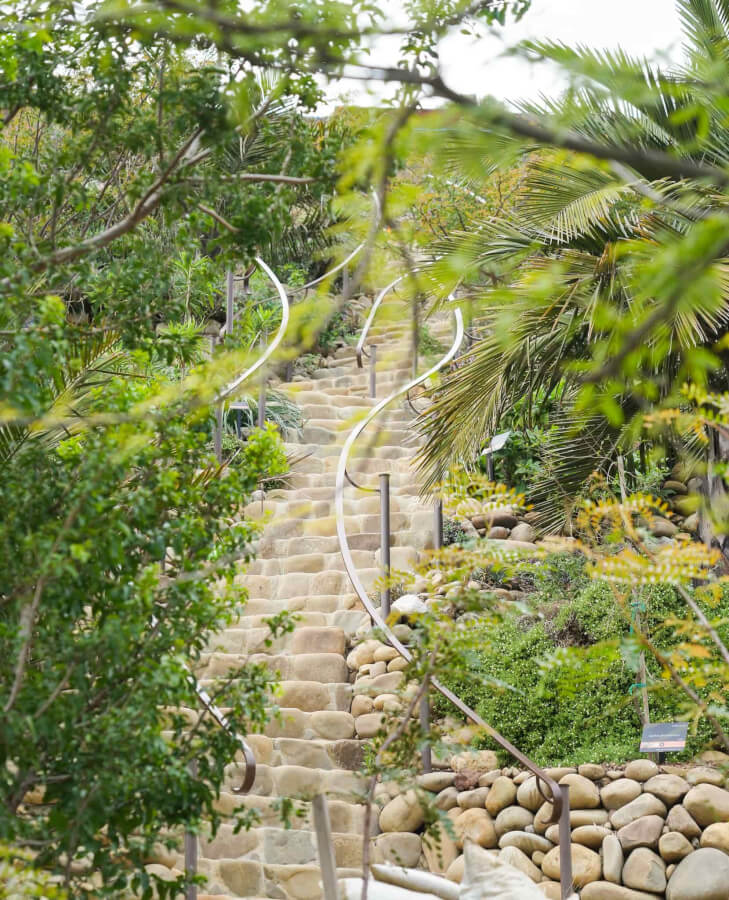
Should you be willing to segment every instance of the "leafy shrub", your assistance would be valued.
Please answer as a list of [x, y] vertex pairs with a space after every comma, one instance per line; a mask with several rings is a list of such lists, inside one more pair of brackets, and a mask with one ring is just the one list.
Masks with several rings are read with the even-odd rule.
[[452, 544], [462, 542], [467, 539], [467, 533], [459, 522], [455, 520], [446, 518], [443, 522], [443, 542], [444, 546], [448, 546]]

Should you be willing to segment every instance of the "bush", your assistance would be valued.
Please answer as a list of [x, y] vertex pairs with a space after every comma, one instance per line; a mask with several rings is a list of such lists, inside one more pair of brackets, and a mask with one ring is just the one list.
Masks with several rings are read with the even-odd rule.
[[[531, 596], [534, 614], [472, 625], [480, 631], [475, 643], [479, 650], [467, 653], [465, 667], [445, 673], [442, 680], [505, 737], [542, 765], [574, 765], [586, 762], [623, 762], [637, 754], [642, 728], [636, 705], [637, 649], [630, 639], [630, 622], [607, 582], [589, 581], [584, 572], [584, 561], [577, 555], [559, 554], [531, 572], [535, 588]], [[681, 639], [670, 625], [671, 618], [685, 613], [683, 601], [669, 585], [650, 585], [639, 589], [634, 599], [640, 604], [642, 627], [661, 650], [676, 645]], [[685, 697], [671, 682], [661, 680], [656, 663], [648, 659], [649, 698], [652, 722], [680, 719], [685, 709]], [[696, 735], [690, 736], [685, 757], [693, 755], [713, 737], [708, 722], [700, 720]], [[725, 618], [729, 608], [727, 593], [711, 614]], [[725, 641], [729, 635], [729, 624], [719, 630]], [[718, 685], [708, 683], [705, 694]], [[468, 640], [474, 644], [471, 628]]]

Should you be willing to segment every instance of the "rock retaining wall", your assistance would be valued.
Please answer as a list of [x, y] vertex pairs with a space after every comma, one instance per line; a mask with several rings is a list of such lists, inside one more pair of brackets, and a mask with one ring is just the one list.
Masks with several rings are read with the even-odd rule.
[[[570, 789], [574, 881], [582, 900], [725, 900], [729, 895], [729, 791], [725, 789], [725, 770], [729, 757], [709, 751], [696, 766], [658, 765], [644, 758], [613, 768], [593, 764], [572, 768], [547, 769], [548, 774]], [[529, 876], [549, 898], [559, 898], [558, 826], [549, 824], [551, 808], [539, 792], [535, 778], [528, 773], [509, 768], [477, 773], [489, 756], [487, 751], [473, 755], [467, 769], [460, 771], [439, 771], [418, 776], [416, 789], [390, 797], [384, 785], [379, 793], [381, 834], [374, 840], [376, 861], [398, 861], [406, 865], [425, 864], [431, 870], [459, 883], [463, 872], [462, 844], [466, 837], [503, 858]], [[424, 813], [416, 790], [424, 791], [452, 822], [457, 839], [442, 833], [438, 844], [423, 833]]]

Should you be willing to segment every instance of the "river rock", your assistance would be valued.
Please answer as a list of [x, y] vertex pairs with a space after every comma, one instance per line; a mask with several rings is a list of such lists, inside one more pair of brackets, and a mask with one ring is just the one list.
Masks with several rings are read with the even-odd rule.
[[502, 526], [494, 526], [489, 529], [486, 536], [490, 539], [504, 540], [508, 538], [510, 534], [510, 529], [506, 528]]
[[397, 796], [386, 804], [379, 815], [379, 824], [382, 832], [413, 832], [422, 826], [424, 819], [424, 813], [415, 791], [411, 790]]
[[634, 800], [614, 811], [610, 816], [610, 822], [616, 830], [621, 828], [642, 817], [652, 815], [656, 815], [665, 818], [667, 811], [665, 806], [662, 801], [650, 794], [643, 794]]
[[706, 784], [701, 784], [692, 788], [685, 797], [683, 805], [698, 824], [703, 827], [719, 822], [729, 821], [729, 792], [714, 785]]
[[527, 875], [533, 882], [538, 883], [542, 880], [542, 871], [535, 865], [531, 861], [527, 855], [514, 846], [508, 846], [500, 851], [499, 858], [503, 861]]
[[599, 881], [587, 885], [581, 893], [581, 900], [658, 900], [655, 894], [635, 890], [619, 885], [605, 881]]
[[593, 809], [578, 809], [570, 811], [570, 826], [574, 828], [590, 825], [596, 825], [603, 826], [607, 824], [609, 816], [608, 812], [600, 807]]
[[471, 790], [463, 791], [458, 794], [458, 806], [465, 809], [479, 808], [483, 809], [490, 790], [488, 787], [482, 787]]
[[638, 759], [628, 763], [625, 769], [625, 777], [640, 782], [644, 782], [659, 773], [658, 765], [652, 761], [647, 759]]
[[726, 900], [729, 886], [729, 856], [714, 848], [702, 848], [685, 857], [677, 866], [669, 881], [665, 900]]
[[666, 884], [665, 864], [661, 857], [648, 848], [641, 847], [631, 853], [624, 865], [622, 879], [625, 886], [635, 889], [655, 893], [661, 893], [665, 890]]
[[685, 495], [688, 493], [688, 487], [682, 482], [672, 479], [668, 479], [663, 485], [664, 490], [672, 491], [674, 494]]
[[522, 831], [533, 824], [534, 816], [531, 812], [523, 808], [516, 806], [511, 806], [501, 811], [497, 816], [495, 820], [495, 827], [498, 838], [507, 832], [512, 831]]
[[632, 779], [620, 778], [601, 788], [601, 797], [603, 806], [610, 810], [618, 809], [626, 805], [641, 795], [642, 791], [641, 783]]
[[650, 522], [650, 529], [653, 535], [657, 537], [673, 537], [678, 531], [677, 526], [667, 519], [660, 516], [653, 516]]
[[352, 650], [347, 657], [346, 662], [350, 669], [357, 670], [364, 665], [374, 662], [374, 655], [377, 650], [386, 645], [378, 640], [372, 639], [364, 641]]
[[604, 766], [595, 764], [583, 764], [578, 767], [578, 774], [593, 781], [598, 781], [606, 776], [606, 771]]
[[391, 611], [404, 618], [421, 615], [427, 612], [427, 606], [416, 594], [404, 594], [391, 604]]
[[570, 774], [563, 777], [560, 781], [560, 785], [568, 785], [569, 791], [570, 809], [580, 810], [585, 809], [593, 809], [599, 807], [600, 803], [600, 793], [598, 788], [593, 781], [579, 774]]
[[599, 850], [604, 840], [608, 835], [612, 835], [612, 831], [602, 826], [592, 825], [576, 827], [572, 832], [572, 842], [580, 844], [590, 847], [592, 849]]
[[454, 773], [450, 772], [430, 772], [418, 775], [416, 781], [419, 786], [433, 793], [437, 793], [452, 785], [455, 777]]
[[659, 774], [651, 778], [645, 782], [644, 787], [645, 791], [652, 794], [657, 797], [669, 807], [679, 803], [689, 790], [689, 785], [686, 780], [676, 775], [666, 774]]
[[498, 845], [502, 849], [508, 846], [513, 846], [518, 847], [521, 851], [530, 856], [538, 852], [545, 854], [553, 848], [552, 842], [546, 838], [537, 834], [528, 832], [508, 832], [500, 837]]
[[394, 832], [379, 835], [373, 840], [375, 861], [389, 863], [410, 868], [417, 866], [422, 850], [422, 844], [420, 836], [409, 832]]
[[[599, 855], [588, 848], [578, 844], [571, 844], [571, 852], [573, 872], [573, 882], [576, 887], [581, 888], [591, 882], [600, 880], [601, 874], [601, 863]], [[559, 881], [560, 875], [559, 861], [560, 857], [560, 848], [557, 846], [547, 853], [542, 864], [542, 871], [549, 878]]]
[[452, 786], [449, 786], [438, 793], [435, 799], [434, 803], [437, 808], [446, 811], [457, 807], [458, 803], [458, 792], [456, 788]]
[[724, 776], [722, 772], [714, 768], [707, 766], [698, 766], [689, 770], [687, 774], [686, 779], [689, 785], [693, 786], [701, 784], [710, 784], [720, 786], [724, 785]]
[[[404, 888], [415, 895], [419, 894], [433, 895], [444, 900], [458, 900], [458, 888], [443, 878], [421, 870], [408, 869], [395, 865], [381, 865], [375, 864], [370, 868], [377, 882], [394, 885]], [[371, 892], [375, 897], [378, 893], [376, 889]]]
[[622, 847], [618, 839], [613, 833], [605, 838], [602, 844], [602, 855], [603, 877], [609, 882], [620, 884], [622, 880], [622, 871], [624, 863], [624, 855]]
[[448, 868], [445, 874], [446, 878], [456, 883], [460, 883], [462, 881], [464, 873], [464, 864], [465, 862], [463, 854], [462, 854], [454, 860]]
[[516, 796], [518, 804], [532, 812], [536, 812], [545, 800], [544, 796], [540, 793], [539, 786], [536, 776], [531, 776], [519, 785]]
[[657, 848], [665, 820], [659, 815], [649, 815], [638, 818], [618, 830], [617, 836], [626, 854], [639, 847]]
[[352, 716], [356, 718], [372, 712], [374, 708], [373, 698], [363, 695], [355, 695], [352, 701], [351, 710]]
[[708, 826], [704, 831], [700, 840], [700, 846], [718, 849], [729, 854], [729, 822], [720, 822]]
[[465, 840], [469, 839], [480, 846], [489, 849], [496, 847], [498, 841], [494, 823], [489, 813], [485, 809], [471, 808], [466, 810], [456, 819], [455, 826], [458, 847], [462, 848]]
[[510, 539], [525, 542], [535, 542], [537, 535], [536, 530], [529, 524], [525, 523], [520, 523], [511, 530]]
[[517, 788], [511, 779], [504, 776], [498, 776], [493, 782], [491, 786], [485, 802], [485, 809], [493, 816], [497, 816], [501, 811], [514, 803], [517, 795]]
[[665, 824], [670, 832], [679, 832], [690, 840], [700, 836], [701, 830], [695, 821], [683, 805], [677, 805], [670, 810]]
[[679, 862], [686, 856], [693, 851], [693, 847], [689, 840], [682, 834], [676, 831], [671, 831], [662, 835], [659, 841], [659, 852], [662, 858], [668, 863], [674, 863]]

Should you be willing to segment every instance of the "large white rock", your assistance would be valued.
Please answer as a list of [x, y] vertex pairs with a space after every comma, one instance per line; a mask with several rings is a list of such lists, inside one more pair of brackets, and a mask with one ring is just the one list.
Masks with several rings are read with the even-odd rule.
[[503, 860], [471, 842], [466, 842], [464, 850], [464, 873], [460, 889], [459, 900], [544, 900], [544, 895], [529, 877], [513, 867]]
[[403, 617], [407, 617], [417, 615], [421, 615], [427, 612], [427, 606], [416, 594], [405, 594], [391, 604], [391, 611], [396, 613]]

